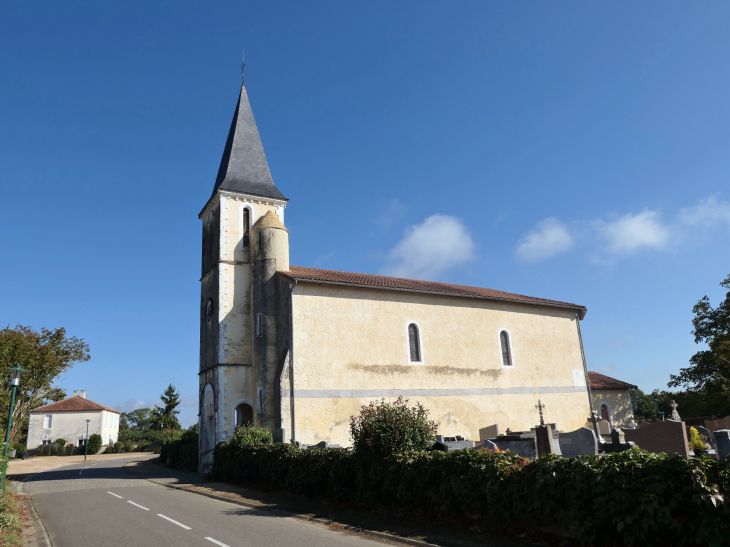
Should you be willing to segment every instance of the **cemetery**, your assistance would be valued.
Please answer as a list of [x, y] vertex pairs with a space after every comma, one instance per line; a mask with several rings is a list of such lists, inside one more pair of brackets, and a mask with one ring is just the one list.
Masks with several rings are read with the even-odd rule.
[[453, 525], [501, 530], [570, 539], [584, 545], [725, 545], [730, 534], [730, 506], [724, 502], [730, 494], [730, 461], [727, 456], [729, 430], [711, 431], [714, 454], [692, 454], [685, 440], [700, 435], [697, 428], [689, 435], [683, 422], [674, 420], [641, 424], [633, 429], [612, 428], [610, 436], [597, 433], [600, 419], [591, 415], [592, 426], [565, 432], [543, 418], [549, 410], [538, 400], [539, 424], [527, 431], [499, 433], [499, 425], [484, 427], [479, 441], [435, 435], [437, 425], [429, 421], [402, 420], [403, 428], [393, 427], [391, 418], [378, 423], [378, 412], [370, 411], [367, 425], [353, 417], [354, 449], [274, 443], [272, 439], [252, 445], [242, 441], [250, 435], [243, 426], [232, 439], [216, 446], [211, 478], [242, 484], [272, 487], [308, 497], [321, 497], [358, 506], [448, 521]]

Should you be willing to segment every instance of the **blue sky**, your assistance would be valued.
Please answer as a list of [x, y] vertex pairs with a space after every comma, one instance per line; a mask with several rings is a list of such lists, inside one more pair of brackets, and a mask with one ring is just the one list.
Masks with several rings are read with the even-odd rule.
[[1, 323], [64, 328], [90, 343], [92, 360], [76, 367], [60, 381], [66, 390], [87, 389], [89, 398], [125, 410], [154, 403], [170, 381], [183, 393], [182, 422], [189, 425], [196, 416], [201, 227], [197, 215], [211, 193], [238, 93], [241, 49], [246, 49], [246, 86], [275, 181], [290, 201], [286, 214], [293, 265], [428, 278], [580, 303], [589, 308], [582, 326], [589, 368], [638, 384], [643, 389], [661, 388], [696, 350], [691, 335], [691, 306], [706, 293], [716, 302], [722, 296], [718, 284], [730, 271], [730, 32], [730, 4], [663, 2], [368, 2], [179, 2], [173, 3], [6, 3], [0, 10], [0, 201]]

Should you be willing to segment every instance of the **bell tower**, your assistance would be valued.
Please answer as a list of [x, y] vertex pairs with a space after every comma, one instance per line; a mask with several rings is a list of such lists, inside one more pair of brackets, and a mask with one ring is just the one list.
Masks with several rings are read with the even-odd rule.
[[216, 444], [229, 438], [236, 426], [246, 422], [256, 421], [273, 429], [275, 425], [268, 415], [267, 361], [272, 350], [266, 347], [266, 340], [276, 340], [276, 311], [275, 282], [271, 282], [272, 272], [288, 268], [288, 232], [284, 226], [284, 211], [288, 201], [274, 184], [248, 98], [246, 86], [243, 82], [212, 193], [199, 215], [203, 224], [200, 317], [199, 420], [199, 449], [201, 469], [208, 469], [212, 462], [213, 449]]

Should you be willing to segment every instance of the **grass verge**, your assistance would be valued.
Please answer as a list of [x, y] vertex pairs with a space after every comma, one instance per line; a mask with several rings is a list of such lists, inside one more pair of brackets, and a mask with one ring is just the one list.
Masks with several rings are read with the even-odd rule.
[[6, 490], [5, 494], [4, 503], [0, 507], [0, 546], [5, 547], [23, 547], [22, 534], [22, 530], [23, 526], [21, 516], [21, 505], [19, 496]]

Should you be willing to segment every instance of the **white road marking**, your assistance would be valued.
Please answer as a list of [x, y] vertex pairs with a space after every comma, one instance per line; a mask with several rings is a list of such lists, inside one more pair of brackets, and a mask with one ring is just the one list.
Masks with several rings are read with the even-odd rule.
[[229, 547], [229, 546], [225, 544], [210, 537], [205, 537], [205, 539], [213, 543], [222, 547]]
[[130, 500], [127, 500], [128, 502], [129, 503], [144, 510], [149, 511], [149, 509], [134, 502]]
[[108, 493], [118, 498], [123, 499], [123, 497], [112, 492], [108, 491], [107, 493]]
[[187, 530], [190, 530], [191, 528], [181, 523], [166, 516], [162, 514], [158, 514], [156, 515], [171, 522]]

